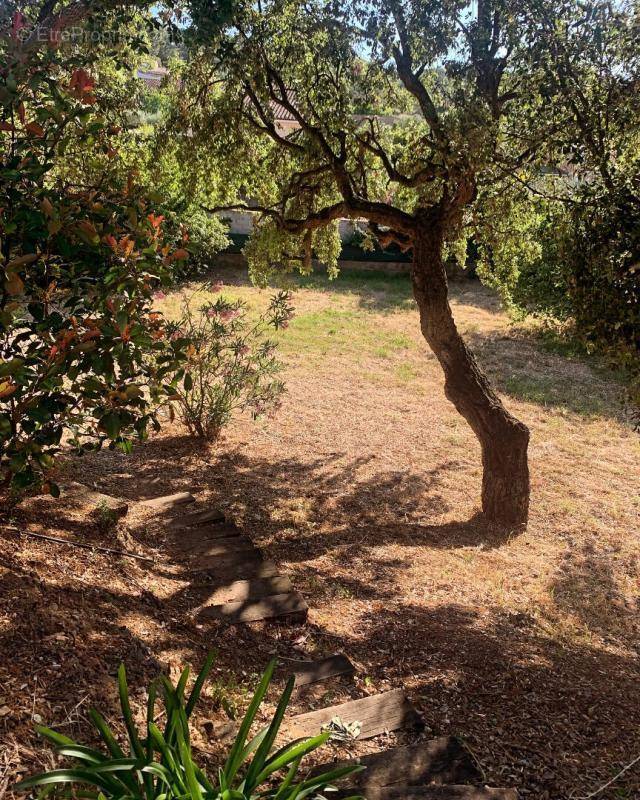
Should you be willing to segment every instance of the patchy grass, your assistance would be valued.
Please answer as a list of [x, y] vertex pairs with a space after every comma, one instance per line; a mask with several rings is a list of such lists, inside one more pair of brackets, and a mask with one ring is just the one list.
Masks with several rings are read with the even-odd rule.
[[[288, 394], [275, 420], [236, 419], [216, 446], [197, 445], [172, 423], [128, 457], [116, 452], [97, 453], [67, 464], [67, 475], [129, 500], [187, 490], [225, 510], [305, 594], [311, 610], [307, 626], [249, 626], [227, 629], [200, 624], [188, 582], [163, 549], [164, 521], [131, 513], [116, 531], [101, 531], [105, 545], [123, 544], [152, 558], [152, 565], [1, 536], [0, 645], [9, 656], [0, 675], [10, 713], [0, 720], [0, 734], [16, 746], [6, 763], [36, 765], [38, 748], [27, 732], [35, 713], [70, 734], [82, 727], [87, 704], [115, 708], [111, 676], [123, 656], [131, 663], [133, 680], [140, 687], [161, 666], [174, 673], [184, 661], [197, 665], [212, 643], [220, 649], [220, 663], [194, 732], [194, 743], [204, 763], [215, 745], [202, 733], [247, 702], [242, 689], [274, 654], [286, 664], [344, 651], [359, 668], [354, 682], [321, 687], [315, 705], [403, 685], [425, 717], [428, 735], [459, 734], [473, 746], [491, 784], [516, 786], [524, 798], [587, 796], [636, 756], [640, 715], [638, 671], [640, 556], [640, 441], [621, 414], [619, 381], [572, 353], [551, 352], [535, 331], [511, 325], [493, 294], [470, 282], [451, 287], [452, 304], [457, 323], [510, 410], [531, 428], [532, 515], [526, 532], [488, 526], [479, 513], [481, 454], [472, 432], [444, 396], [441, 369], [422, 339], [407, 277], [347, 273], [332, 283], [319, 274], [296, 281], [296, 319], [280, 337]], [[87, 535], [80, 521], [17, 511], [16, 524], [59, 535]], [[267, 305], [270, 291], [256, 289], [232, 272], [224, 272], [225, 294], [245, 300], [256, 314]], [[640, 774], [634, 768], [600, 798], [640, 795]], [[407, 742], [401, 735], [356, 745], [358, 753]], [[167, 315], [179, 314], [179, 299], [173, 295], [160, 304]], [[297, 710], [307, 710], [310, 701], [299, 699]], [[136, 697], [136, 707], [142, 715], [144, 697]]]
[[555, 407], [587, 416], [598, 416], [608, 413], [609, 407], [605, 399], [597, 393], [592, 395], [586, 390], [586, 386], [561, 380], [557, 376], [535, 375], [511, 375], [504, 381], [504, 389], [505, 393], [516, 399], [546, 407]]

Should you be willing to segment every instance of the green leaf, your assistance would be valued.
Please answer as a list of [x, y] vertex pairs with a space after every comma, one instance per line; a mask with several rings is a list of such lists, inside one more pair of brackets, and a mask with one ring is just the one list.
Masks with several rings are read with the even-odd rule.
[[107, 723], [97, 710], [90, 708], [89, 715], [93, 723], [97, 728], [111, 755], [117, 758], [124, 758], [124, 753], [117, 742]]
[[344, 766], [329, 770], [302, 782], [300, 785], [301, 789], [314, 788], [329, 785], [336, 781], [353, 774], [364, 771], [366, 767], [362, 765], [355, 765], [353, 766]]
[[96, 775], [94, 771], [78, 769], [60, 769], [38, 774], [19, 782], [13, 786], [13, 791], [23, 792], [36, 786], [40, 786], [64, 783], [83, 783], [92, 785], [111, 793], [113, 789], [113, 782], [102, 776]]
[[118, 685], [120, 701], [125, 724], [130, 740], [132, 751], [138, 759], [144, 759], [144, 751], [137, 733], [134, 722], [129, 701], [129, 696], [124, 663], [121, 663], [118, 672]]
[[35, 729], [39, 734], [47, 739], [57, 746], [76, 746], [76, 743], [72, 739], [45, 726], [37, 725]]
[[272, 678], [276, 665], [276, 661], [272, 660], [268, 665], [248, 708], [226, 762], [224, 769], [225, 779], [229, 784], [233, 780], [242, 762], [242, 754], [247, 736], [256, 715], [257, 711], [265, 696]]
[[180, 731], [178, 734], [178, 745], [181, 758], [181, 763], [185, 773], [187, 786], [191, 795], [191, 800], [203, 800], [202, 791], [200, 785], [197, 780], [191, 756], [191, 752], [184, 739]]
[[197, 677], [185, 708], [186, 716], [190, 717], [199, 698], [205, 681], [209, 674], [213, 665], [216, 655], [216, 651], [210, 651], [207, 656], [203, 666], [200, 671]]
[[275, 740], [291, 697], [295, 682], [295, 677], [291, 676], [287, 683], [270, 724], [266, 735], [258, 748], [245, 777], [245, 789], [251, 794], [255, 786], [255, 780], [257, 775], [263, 770], [266, 759], [272, 747]]
[[267, 762], [265, 767], [255, 780], [255, 785], [259, 785], [264, 781], [272, 774], [298, 758], [311, 752], [326, 743], [331, 736], [330, 732], [324, 732], [292, 747], [278, 757]]
[[176, 687], [176, 694], [179, 705], [182, 703], [184, 697], [184, 693], [186, 685], [190, 672], [189, 666], [188, 666], [183, 669], [180, 678]]
[[62, 755], [85, 761], [91, 764], [100, 764], [106, 761], [105, 756], [98, 752], [90, 748], [75, 744], [66, 744], [57, 748], [57, 752]]
[[170, 770], [163, 766], [156, 763], [150, 763], [142, 768], [141, 772], [147, 774], [154, 775], [164, 782], [169, 787], [175, 786], [175, 781], [174, 776]]
[[293, 762], [284, 780], [281, 784], [277, 792], [276, 792], [274, 800], [282, 800], [288, 795], [289, 789], [298, 771], [302, 758], [300, 757]]
[[25, 360], [22, 358], [15, 358], [10, 361], [4, 362], [0, 365], [0, 377], [4, 377], [9, 375], [13, 375], [20, 371], [25, 364]]
[[149, 732], [150, 728], [154, 721], [155, 708], [155, 704], [157, 693], [157, 686], [155, 680], [150, 684], [147, 705], [147, 744], [146, 746], [147, 762], [151, 762], [153, 757], [153, 740]]
[[184, 783], [182, 770], [179, 769], [178, 764], [179, 758], [177, 759], [156, 725], [153, 723], [149, 725], [149, 731], [155, 743], [158, 750], [161, 754], [165, 764], [171, 772], [178, 783], [182, 791], [186, 791], [186, 787]]
[[120, 772], [125, 771], [129, 772], [142, 768], [142, 764], [139, 759], [131, 758], [124, 758], [122, 759], [114, 759], [106, 761], [98, 766], [94, 767], [93, 771], [100, 774], [111, 772]]
[[100, 419], [100, 425], [105, 431], [108, 437], [113, 440], [117, 439], [122, 425], [122, 421], [119, 415], [114, 412], [109, 412]]

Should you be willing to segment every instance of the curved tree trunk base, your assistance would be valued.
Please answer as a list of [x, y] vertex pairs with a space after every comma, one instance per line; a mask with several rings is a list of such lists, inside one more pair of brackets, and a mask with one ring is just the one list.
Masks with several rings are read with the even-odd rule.
[[514, 420], [511, 431], [505, 436], [495, 435], [492, 448], [483, 447], [482, 509], [484, 514], [489, 520], [505, 524], [522, 525], [528, 521], [530, 490], [527, 452], [529, 439], [529, 432], [526, 426]]

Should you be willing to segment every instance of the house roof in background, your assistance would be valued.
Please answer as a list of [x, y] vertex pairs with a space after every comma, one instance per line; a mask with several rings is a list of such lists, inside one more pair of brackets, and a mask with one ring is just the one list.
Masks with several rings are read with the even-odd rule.
[[167, 69], [162, 67], [145, 70], [138, 69], [136, 74], [138, 79], [142, 80], [149, 89], [157, 89], [161, 87], [162, 82], [166, 77], [169, 74]]
[[[272, 100], [270, 103], [270, 107], [274, 115], [274, 120], [287, 121], [296, 121], [295, 116], [281, 104]], [[288, 103], [296, 108], [296, 96], [294, 90], [287, 90], [286, 97]]]

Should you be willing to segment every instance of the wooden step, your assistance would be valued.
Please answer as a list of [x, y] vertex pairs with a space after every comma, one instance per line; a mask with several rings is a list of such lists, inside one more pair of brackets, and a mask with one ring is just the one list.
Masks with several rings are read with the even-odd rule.
[[182, 549], [189, 551], [197, 548], [204, 542], [211, 542], [221, 540], [229, 540], [242, 538], [247, 539], [249, 538], [241, 535], [240, 530], [226, 523], [218, 526], [210, 526], [184, 531], [178, 536], [173, 541], [179, 544]]
[[445, 736], [408, 747], [400, 747], [378, 753], [366, 755], [350, 760], [317, 768], [316, 773], [328, 767], [362, 765], [367, 768], [349, 780], [351, 786], [356, 786], [367, 793], [371, 787], [386, 787], [396, 785], [419, 785], [432, 783], [445, 784], [479, 784], [482, 780], [482, 774], [470, 752], [458, 738]]
[[[211, 557], [195, 558], [188, 565], [189, 571], [195, 574], [205, 572], [226, 576], [233, 574], [235, 578], [253, 577], [257, 565], [264, 563], [262, 555], [258, 548], [251, 551], [230, 552], [224, 555]], [[242, 572], [245, 567], [247, 571], [246, 575], [238, 574], [238, 570]]]
[[[374, 787], [366, 791], [366, 800], [518, 800], [517, 792], [513, 789], [469, 786], [465, 785], [439, 785], [434, 784], [423, 786], [408, 786]], [[353, 789], [341, 789], [338, 793], [331, 796], [337, 800], [353, 795]]]
[[311, 661], [301, 662], [296, 665], [294, 673], [296, 688], [338, 676], [345, 675], [351, 675], [355, 672], [355, 668], [348, 658], [341, 654], [337, 654], [317, 661]]
[[162, 510], [190, 503], [195, 502], [195, 498], [190, 492], [182, 492], [171, 494], [140, 501], [139, 505], [146, 508]]
[[187, 594], [191, 598], [198, 598], [202, 605], [218, 605], [231, 602], [253, 600], [278, 594], [283, 594], [294, 591], [290, 580], [287, 576], [277, 575], [272, 577], [259, 578], [244, 580], [235, 580], [220, 586], [213, 585], [207, 586], [190, 587]]
[[223, 621], [232, 624], [272, 619], [302, 622], [306, 620], [308, 609], [303, 597], [297, 592], [290, 592], [268, 596], [254, 600], [231, 602], [215, 605], [208, 605], [202, 608], [198, 615], [199, 619]]
[[271, 578], [279, 575], [279, 568], [272, 562], [259, 559], [239, 559], [230, 560], [220, 559], [216, 569], [204, 568], [200, 570], [192, 568], [189, 572], [192, 587], [216, 587], [221, 588], [236, 580], [253, 580], [259, 578]]
[[226, 519], [224, 514], [217, 509], [213, 508], [201, 510], [194, 513], [186, 515], [182, 515], [171, 521], [167, 527], [171, 530], [178, 530], [191, 527], [195, 527], [210, 523], [217, 524], [223, 523]]
[[180, 558], [181, 560], [202, 559], [203, 557], [226, 556], [233, 553], [252, 552], [259, 552], [251, 540], [243, 536], [241, 537], [227, 537], [210, 541], [204, 541], [184, 552]]
[[215, 541], [219, 539], [228, 539], [241, 536], [241, 532], [234, 525], [227, 523], [217, 525], [211, 525], [194, 529], [176, 531], [171, 535], [169, 540], [172, 546], [183, 551], [188, 551], [199, 546], [204, 542]]
[[420, 728], [423, 724], [420, 717], [407, 699], [402, 689], [396, 689], [384, 693], [363, 698], [299, 715], [292, 718], [286, 728], [287, 735], [291, 738], [315, 735], [336, 716], [346, 723], [360, 722], [361, 727], [359, 739], [368, 739], [388, 731], [404, 728]]

